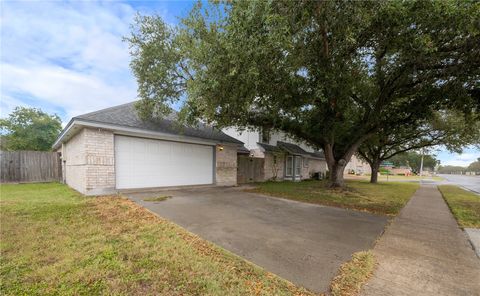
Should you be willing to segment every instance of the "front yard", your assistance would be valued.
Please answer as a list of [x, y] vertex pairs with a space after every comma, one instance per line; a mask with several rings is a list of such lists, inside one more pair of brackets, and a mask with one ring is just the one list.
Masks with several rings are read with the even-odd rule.
[[458, 223], [461, 227], [468, 228], [480, 228], [480, 196], [468, 191], [462, 189], [456, 186], [448, 185], [440, 185], [439, 188], [443, 196], [450, 208]]
[[325, 181], [280, 182], [269, 182], [256, 184], [257, 188], [250, 190], [259, 193], [304, 202], [347, 208], [388, 215], [395, 215], [400, 211], [414, 193], [419, 187], [419, 183], [399, 182], [381, 182], [377, 184], [371, 184], [367, 181], [347, 180], [347, 188], [344, 190], [334, 190], [327, 188]]
[[86, 198], [61, 184], [31, 184], [27, 185], [1, 185], [1, 226], [0, 233], [1, 267], [0, 265], [2, 295], [35, 295], [54, 294], [61, 295], [136, 294], [191, 295], [300, 295], [309, 293], [274, 275], [265, 271], [169, 222], [159, 218], [128, 200], [117, 197]]

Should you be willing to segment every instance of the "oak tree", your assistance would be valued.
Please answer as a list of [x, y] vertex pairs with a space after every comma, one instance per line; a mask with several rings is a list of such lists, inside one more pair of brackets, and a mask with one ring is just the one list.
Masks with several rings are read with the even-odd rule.
[[433, 116], [434, 111], [449, 108], [468, 113], [479, 112], [480, 50], [480, 3], [473, 1], [256, 1], [217, 1], [204, 5], [200, 3], [176, 26], [168, 25], [160, 16], [139, 16], [133, 25], [131, 35], [126, 38], [130, 43], [132, 58], [131, 67], [138, 81], [140, 101], [138, 109], [143, 118], [151, 119], [169, 112], [172, 104], [181, 104], [181, 117], [187, 122], [198, 120], [221, 127], [263, 127], [280, 130], [315, 147], [323, 149], [330, 172], [331, 187], [343, 187], [343, 172], [346, 164], [362, 143], [383, 129], [408, 124], [417, 124]]

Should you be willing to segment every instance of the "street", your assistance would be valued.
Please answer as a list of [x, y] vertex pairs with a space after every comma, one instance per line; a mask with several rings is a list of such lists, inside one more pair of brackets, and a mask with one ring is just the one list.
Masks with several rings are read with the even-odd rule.
[[443, 183], [458, 185], [475, 192], [480, 195], [480, 176], [455, 175], [445, 174], [438, 175], [442, 177], [447, 181]]

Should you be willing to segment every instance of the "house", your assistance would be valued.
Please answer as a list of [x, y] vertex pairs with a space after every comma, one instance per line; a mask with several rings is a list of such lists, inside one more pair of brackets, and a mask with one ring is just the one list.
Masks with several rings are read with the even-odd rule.
[[327, 167], [323, 152], [317, 150], [305, 143], [296, 141], [280, 131], [256, 130], [252, 129], [246, 130], [240, 130], [236, 128], [227, 128], [222, 131], [232, 137], [244, 142], [246, 149], [239, 151], [238, 162], [238, 183], [256, 182], [270, 180], [291, 180], [296, 181], [311, 178], [314, 174], [325, 175]]
[[364, 175], [370, 175], [371, 173], [371, 168], [369, 164], [361, 159], [355, 155], [353, 155], [349, 162], [347, 164], [344, 171], [345, 174]]
[[138, 116], [133, 102], [101, 110], [72, 118], [53, 145], [53, 149], [61, 153], [64, 182], [81, 193], [88, 195], [110, 194], [122, 189], [132, 189], [173, 186], [206, 185], [232, 186], [237, 184], [237, 150], [242, 149], [242, 142], [210, 126], [202, 125], [195, 127], [180, 126], [175, 119], [175, 113], [163, 119], [154, 121], [142, 121]]
[[391, 169], [391, 173], [394, 175], [398, 175], [409, 176], [413, 174], [411, 168], [408, 166], [398, 166], [400, 167], [395, 167]]

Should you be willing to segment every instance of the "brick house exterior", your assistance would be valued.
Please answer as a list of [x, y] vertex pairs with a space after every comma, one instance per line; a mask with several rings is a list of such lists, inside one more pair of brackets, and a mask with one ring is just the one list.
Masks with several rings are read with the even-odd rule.
[[[243, 131], [233, 128], [223, 129], [223, 132], [245, 143], [247, 149], [246, 156], [244, 151], [240, 152], [238, 157], [251, 157], [254, 168], [249, 167], [243, 168], [238, 168], [244, 170], [238, 172], [239, 179], [238, 182], [254, 182], [272, 180], [292, 180], [297, 181], [311, 178], [317, 173], [320, 177], [325, 176], [327, 169], [326, 162], [323, 153], [304, 143], [299, 142], [292, 139], [282, 132], [276, 131], [269, 131], [267, 136], [260, 131], [252, 129]], [[256, 165], [258, 158], [263, 161], [260, 166]], [[253, 169], [261, 171], [249, 172]]]
[[[56, 141], [53, 148], [62, 154], [63, 181], [75, 190], [87, 195], [113, 194], [133, 182], [120, 187], [121, 179], [116, 175], [123, 170], [141, 172], [141, 165], [122, 163], [128, 161], [130, 157], [140, 159], [151, 156], [143, 162], [145, 169], [151, 168], [152, 162], [158, 163], [159, 167], [149, 184], [154, 184], [157, 179], [162, 188], [166, 185], [160, 179], [168, 179], [177, 169], [177, 179], [172, 186], [193, 185], [189, 180], [188, 172], [197, 166], [200, 176], [203, 172], [207, 172], [213, 176], [202, 177], [204, 181], [199, 181], [199, 185], [233, 186], [237, 184], [237, 150], [243, 143], [232, 138], [219, 131], [207, 126], [202, 126], [194, 128], [186, 127], [181, 130], [176, 129], [174, 119], [169, 119], [153, 123], [145, 123], [137, 117], [132, 103], [90, 113], [73, 118]], [[199, 159], [197, 165], [195, 157], [190, 163], [186, 162], [182, 164], [181, 156], [176, 155], [179, 150], [188, 156], [192, 153], [207, 153], [211, 162]], [[123, 140], [127, 139], [132, 143], [131, 147], [137, 147], [145, 149], [138, 153], [134, 151], [119, 151], [120, 147], [116, 141], [120, 136]], [[167, 149], [165, 155], [158, 155], [151, 149]], [[175, 161], [179, 164], [176, 168], [171, 168]], [[119, 153], [123, 153], [123, 158], [119, 157]], [[135, 185], [136, 190], [142, 188]], [[182, 170], [186, 171], [183, 178]]]

